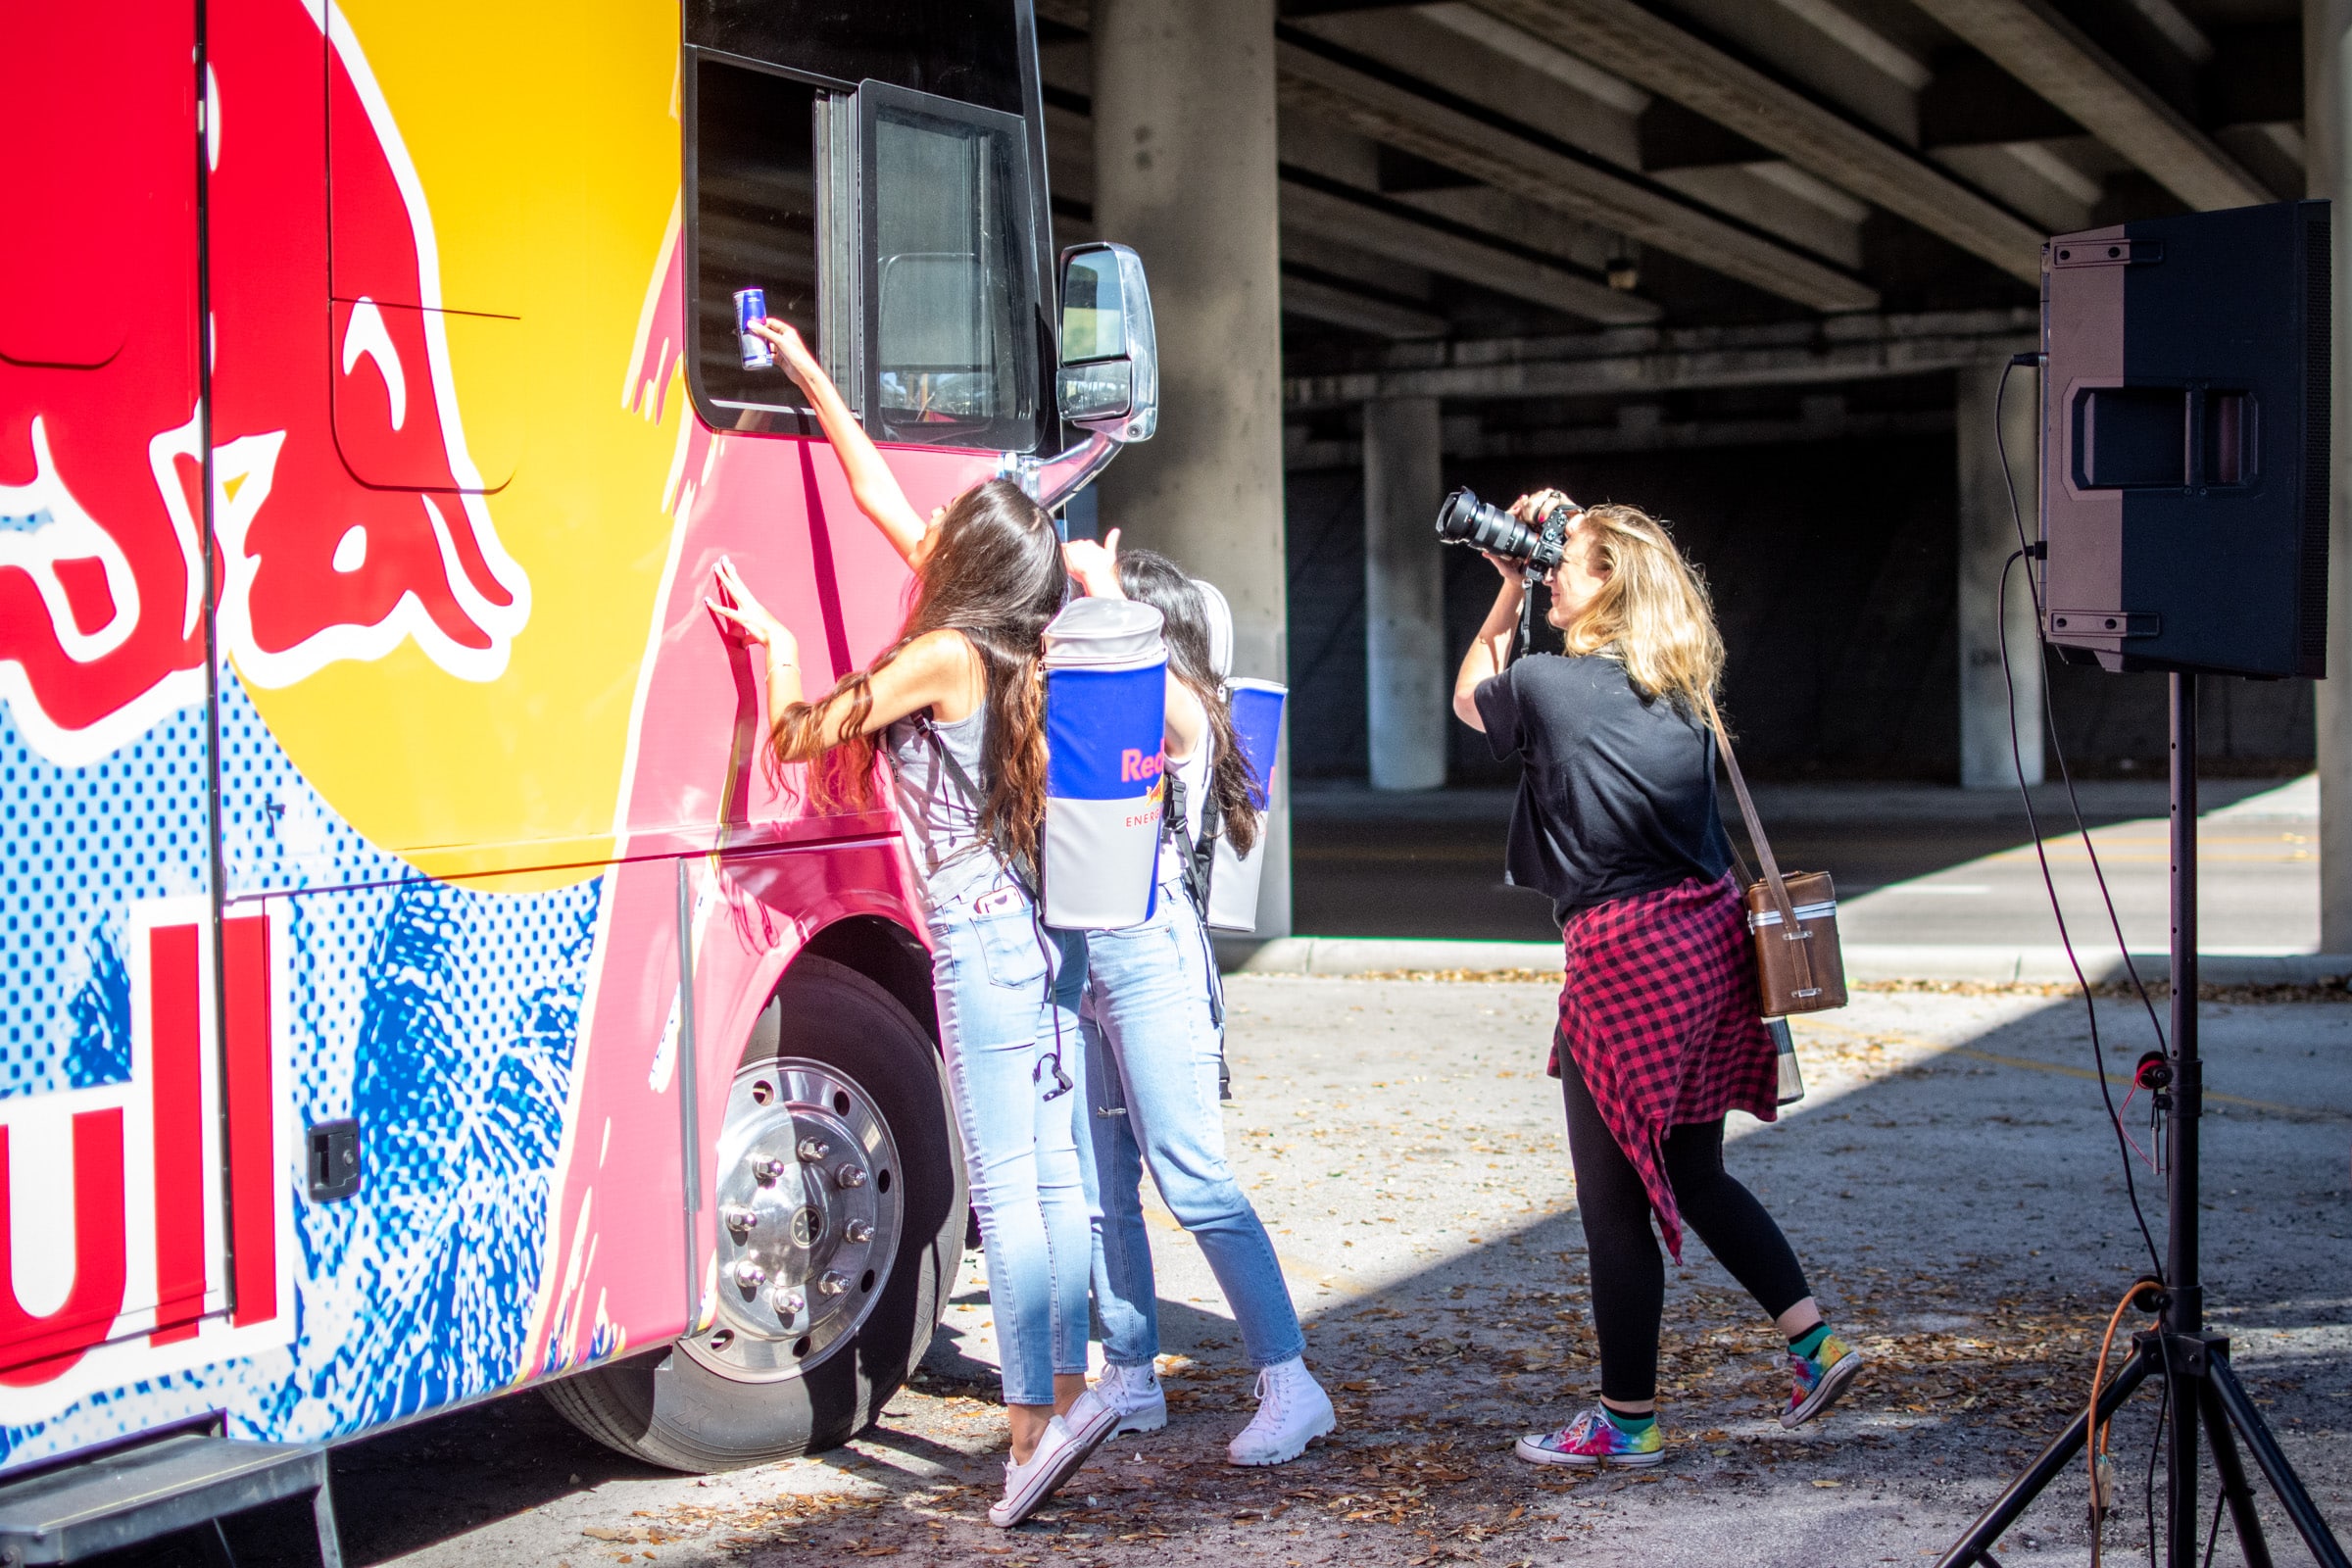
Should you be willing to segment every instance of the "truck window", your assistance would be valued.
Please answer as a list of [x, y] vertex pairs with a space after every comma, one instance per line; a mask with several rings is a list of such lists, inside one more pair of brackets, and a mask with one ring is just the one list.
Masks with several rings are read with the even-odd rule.
[[1042, 389], [1054, 360], [1040, 290], [1050, 265], [1034, 44], [1027, 9], [1015, 0], [685, 0], [687, 288], [695, 341], [688, 379], [701, 417], [718, 429], [810, 434], [800, 392], [778, 368], [744, 368], [735, 324], [735, 292], [761, 287], [768, 314], [794, 321], [877, 440], [1031, 452], [1053, 427]]
[[694, 340], [690, 384], [707, 419], [716, 427], [759, 430], [796, 427], [787, 411], [801, 406], [801, 396], [780, 368], [743, 367], [735, 319], [735, 291], [755, 286], [764, 290], [767, 314], [794, 323], [821, 355], [829, 349], [818, 341], [818, 189], [816, 122], [824, 93], [805, 80], [688, 50], [688, 303]]
[[869, 81], [860, 88], [867, 157], [868, 338], [874, 368], [869, 428], [879, 439], [1025, 451], [1037, 443], [1038, 370], [1036, 299], [1023, 122], [1020, 119]]
[[870, 79], [1016, 115], [1024, 112], [1022, 30], [1015, 0], [687, 0], [683, 22], [688, 45], [767, 61], [823, 78], [852, 84]]

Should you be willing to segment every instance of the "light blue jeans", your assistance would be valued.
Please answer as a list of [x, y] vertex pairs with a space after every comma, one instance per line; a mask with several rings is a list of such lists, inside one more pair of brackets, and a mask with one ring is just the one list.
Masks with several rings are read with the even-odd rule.
[[1140, 1192], [1142, 1170], [1148, 1166], [1169, 1211], [1199, 1243], [1236, 1317], [1251, 1366], [1263, 1368], [1303, 1354], [1303, 1336], [1268, 1234], [1227, 1164], [1219, 1100], [1219, 1030], [1210, 1013], [1211, 956], [1199, 916], [1180, 885], [1161, 885], [1154, 916], [1136, 928], [1087, 934], [1087, 976], [1083, 1007], [1098, 1209], [1093, 1269], [1095, 1301], [1108, 1363], [1124, 1366], [1148, 1365], [1159, 1351], [1155, 1285]]
[[1084, 1374], [1088, 1358], [1088, 1297], [1094, 1207], [1078, 1125], [1088, 1101], [1083, 1047], [1076, 1007], [1085, 975], [1085, 943], [1075, 934], [1049, 931], [1038, 921], [1033, 904], [1008, 875], [999, 872], [935, 903], [927, 921], [933, 944], [933, 978], [946, 1068], [965, 1154], [969, 1195], [983, 1240], [1004, 1399], [1009, 1404], [1052, 1405], [1054, 1374]]

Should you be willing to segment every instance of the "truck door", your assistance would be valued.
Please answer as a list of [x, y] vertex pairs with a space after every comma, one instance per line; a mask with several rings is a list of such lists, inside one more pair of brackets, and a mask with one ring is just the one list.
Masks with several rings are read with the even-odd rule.
[[269, 1248], [230, 1263], [225, 1205], [272, 1202], [270, 1054], [237, 1004], [253, 991], [256, 931], [232, 925], [226, 951], [232, 1051], [218, 1040], [205, 634], [205, 531], [198, 286], [200, 119], [194, 0], [128, 0], [119, 5], [0, 8], [0, 195], [10, 240], [0, 251], [0, 888], [6, 888], [0, 952], [0, 1425], [50, 1413], [77, 1388], [150, 1375], [215, 1352], [204, 1319], [228, 1313], [244, 1283], [245, 1311], [276, 1310], [258, 1271]]

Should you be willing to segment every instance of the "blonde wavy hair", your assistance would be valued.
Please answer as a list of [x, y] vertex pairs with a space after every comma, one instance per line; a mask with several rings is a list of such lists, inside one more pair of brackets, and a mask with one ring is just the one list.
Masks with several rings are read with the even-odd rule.
[[1665, 697], [1694, 713], [1703, 713], [1720, 680], [1726, 653], [1703, 578], [1681, 555], [1664, 525], [1636, 507], [1611, 504], [1589, 508], [1577, 520], [1572, 538], [1588, 537], [1606, 570], [1606, 583], [1591, 604], [1562, 628], [1568, 655], [1605, 654], [1620, 661], [1634, 684], [1651, 697]]

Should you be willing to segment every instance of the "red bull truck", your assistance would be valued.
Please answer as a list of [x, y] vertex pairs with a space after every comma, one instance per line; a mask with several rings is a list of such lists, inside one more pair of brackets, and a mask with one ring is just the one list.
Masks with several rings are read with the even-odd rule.
[[1029, 0], [132, 0], [0, 8], [0, 1484], [185, 1438], [314, 1456], [333, 1442], [533, 1384], [597, 1439], [660, 1465], [715, 1470], [839, 1443], [870, 1422], [924, 1351], [957, 1265], [967, 1207], [941, 1074], [915, 886], [890, 810], [817, 810], [793, 770], [762, 765], [756, 673], [700, 606], [722, 554], [802, 634], [806, 660], [841, 676], [893, 640], [910, 585], [781, 371], [745, 366], [732, 297], [750, 286], [810, 337], [919, 509], [1004, 472], [1054, 504], [1152, 422], [1155, 392], [1141, 269], [1115, 246], [1054, 253]]

